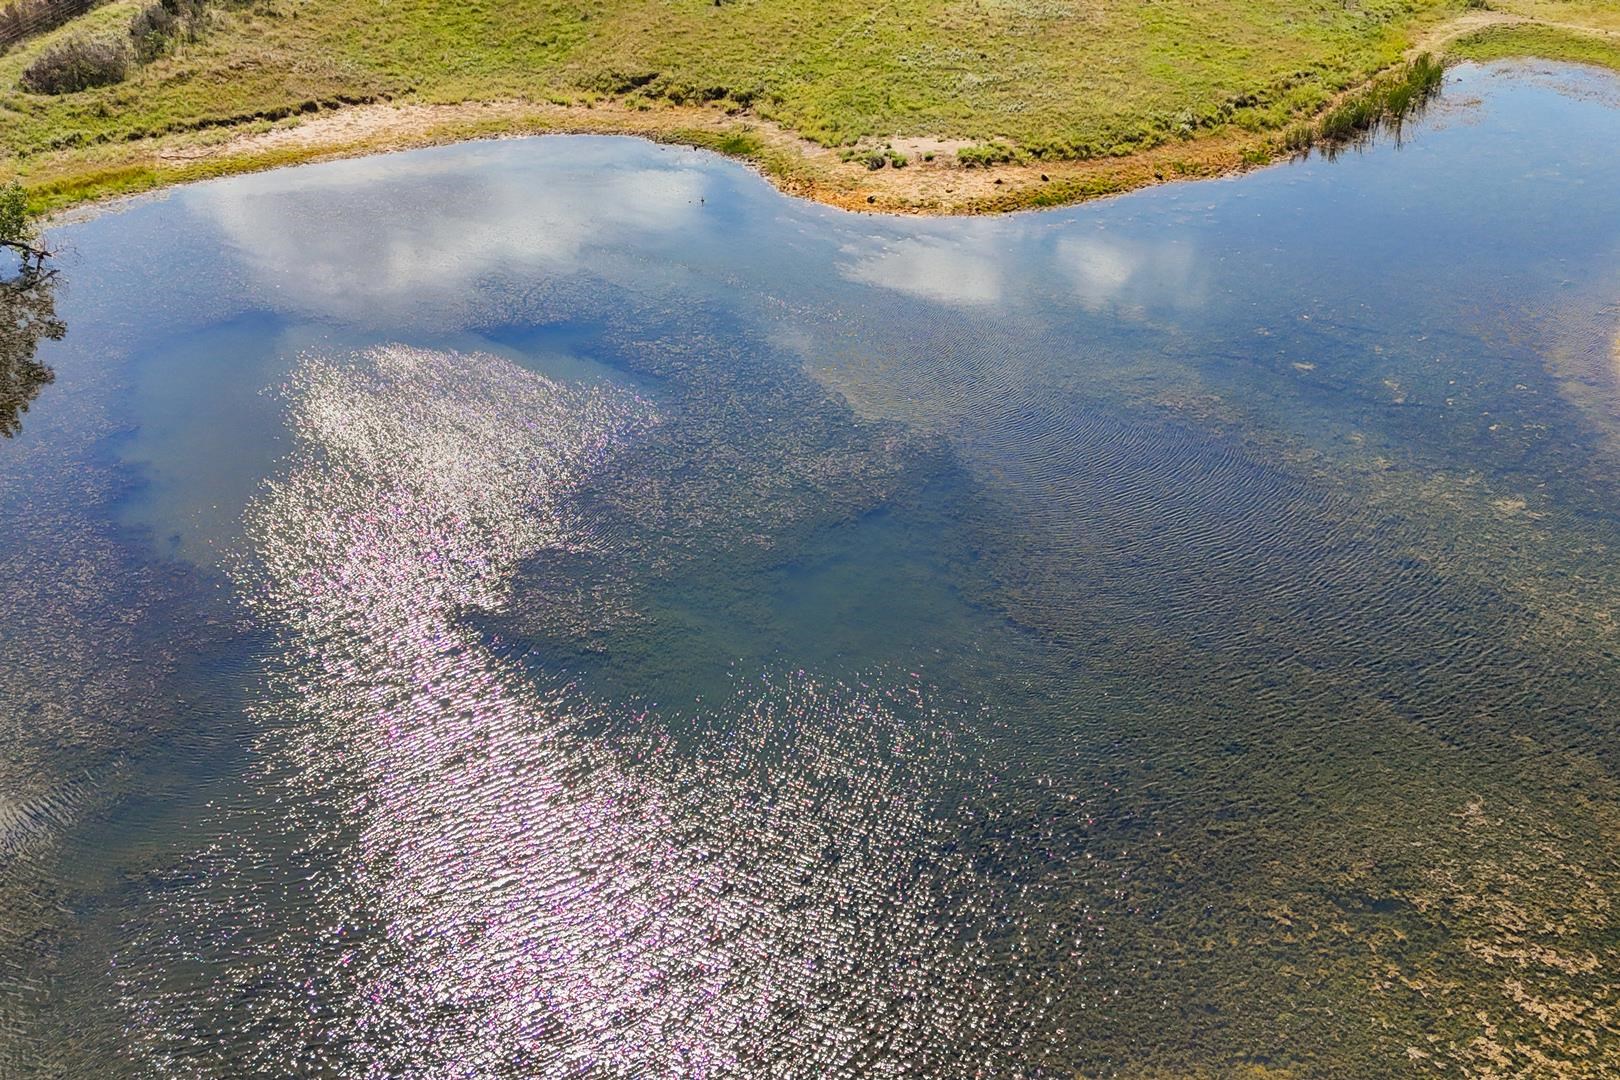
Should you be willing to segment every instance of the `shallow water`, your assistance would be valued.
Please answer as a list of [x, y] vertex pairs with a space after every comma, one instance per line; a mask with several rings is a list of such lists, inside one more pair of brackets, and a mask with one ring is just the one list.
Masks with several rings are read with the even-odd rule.
[[1620, 1067], [1616, 740], [1620, 421], [1620, 115], [1613, 78], [1551, 65], [1459, 68], [1427, 117], [1361, 151], [1054, 212], [968, 221], [849, 215], [785, 198], [735, 163], [627, 139], [551, 138], [464, 145], [200, 184], [59, 228], [67, 256], [47, 298], [69, 331], [6, 379], [16, 430], [0, 447], [0, 1076], [893, 1076], [1611, 1074]]

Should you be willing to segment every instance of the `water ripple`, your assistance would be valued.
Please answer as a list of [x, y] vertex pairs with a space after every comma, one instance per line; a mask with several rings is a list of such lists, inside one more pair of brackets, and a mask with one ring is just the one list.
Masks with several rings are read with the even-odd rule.
[[[249, 516], [256, 549], [237, 571], [262, 613], [282, 629], [274, 691], [258, 707], [279, 716], [265, 782], [293, 855], [218, 853], [205, 861], [210, 889], [179, 891], [191, 936], [138, 940], [124, 987], [141, 1056], [170, 1076], [210, 1074], [190, 1053], [210, 1045], [239, 1066], [279, 1073], [307, 1060], [344, 1075], [493, 1076], [939, 1075], [975, 1045], [987, 1061], [1017, 1048], [994, 987], [975, 977], [974, 948], [940, 914], [954, 905], [985, 905], [940, 865], [907, 854], [930, 849], [941, 778], [966, 767], [922, 688], [827, 684], [804, 672], [740, 681], [697, 757], [674, 752], [654, 717], [622, 717], [614, 740], [587, 735], [611, 709], [570, 684], [546, 685], [494, 654], [458, 614], [498, 607], [516, 562], [542, 548], [590, 543], [571, 527], [569, 494], [603, 460], [659, 423], [646, 404], [615, 390], [566, 388], [495, 359], [387, 347], [345, 363], [309, 359], [289, 390], [299, 448]], [[188, 985], [168, 980], [196, 962], [211, 974]], [[308, 872], [281, 880], [269, 868], [286, 860]]]

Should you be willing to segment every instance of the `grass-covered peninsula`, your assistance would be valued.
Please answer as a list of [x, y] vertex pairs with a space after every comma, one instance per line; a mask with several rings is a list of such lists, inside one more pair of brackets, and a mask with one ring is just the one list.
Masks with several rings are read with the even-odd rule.
[[[1266, 161], [1322, 137], [1335, 122], [1386, 102], [1423, 96], [1408, 61], [1422, 52], [1481, 58], [1528, 54], [1620, 66], [1620, 12], [1600, 0], [1089, 0], [827, 0], [506, 0], [188, 0], [170, 21], [150, 0], [116, 0], [0, 54], [0, 179], [21, 179], [38, 210], [179, 181], [323, 157], [484, 135], [549, 131], [628, 132], [695, 143], [752, 159], [782, 186], [844, 205], [927, 211], [995, 210], [1067, 202], [1180, 176], [1208, 175]], [[117, 71], [90, 73], [83, 89], [41, 90], [77, 86], [83, 68], [62, 68], [88, 45], [117, 52]]]

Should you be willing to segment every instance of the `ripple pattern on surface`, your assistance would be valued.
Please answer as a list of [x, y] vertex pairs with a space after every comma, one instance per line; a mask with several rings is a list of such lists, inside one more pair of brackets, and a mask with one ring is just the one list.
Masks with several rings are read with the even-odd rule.
[[[283, 635], [276, 689], [260, 707], [283, 714], [265, 778], [286, 821], [279, 832], [308, 876], [277, 881], [272, 859], [223, 850], [201, 861], [213, 891], [177, 890], [172, 901], [195, 929], [189, 943], [139, 938], [124, 988], [140, 1056], [169, 1075], [212, 1075], [197, 1049], [271, 1073], [308, 1060], [347, 1075], [922, 1076], [958, 1070], [964, 1045], [993, 1060], [1018, 1042], [938, 910], [947, 904], [938, 869], [912, 854], [927, 845], [939, 777], [961, 765], [921, 689], [826, 685], [804, 673], [738, 685], [736, 699], [721, 704], [708, 753], [676, 756], [645, 715], [613, 741], [584, 734], [604, 709], [575, 686], [543, 686], [493, 653], [457, 613], [498, 606], [515, 561], [546, 545], [590, 545], [571, 525], [568, 494], [601, 460], [657, 423], [644, 404], [616, 391], [567, 389], [495, 359], [385, 347], [346, 364], [309, 360], [290, 391], [299, 448], [251, 515], [257, 549], [239, 574]], [[170, 982], [196, 962], [212, 976]], [[256, 927], [289, 926], [267, 939]]]

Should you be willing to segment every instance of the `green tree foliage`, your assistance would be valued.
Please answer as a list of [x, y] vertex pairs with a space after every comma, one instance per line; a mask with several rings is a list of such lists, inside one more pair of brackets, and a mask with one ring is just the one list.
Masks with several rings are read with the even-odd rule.
[[34, 238], [34, 222], [30, 213], [26, 193], [20, 184], [14, 181], [0, 188], [0, 245], [11, 246], [31, 245]]

